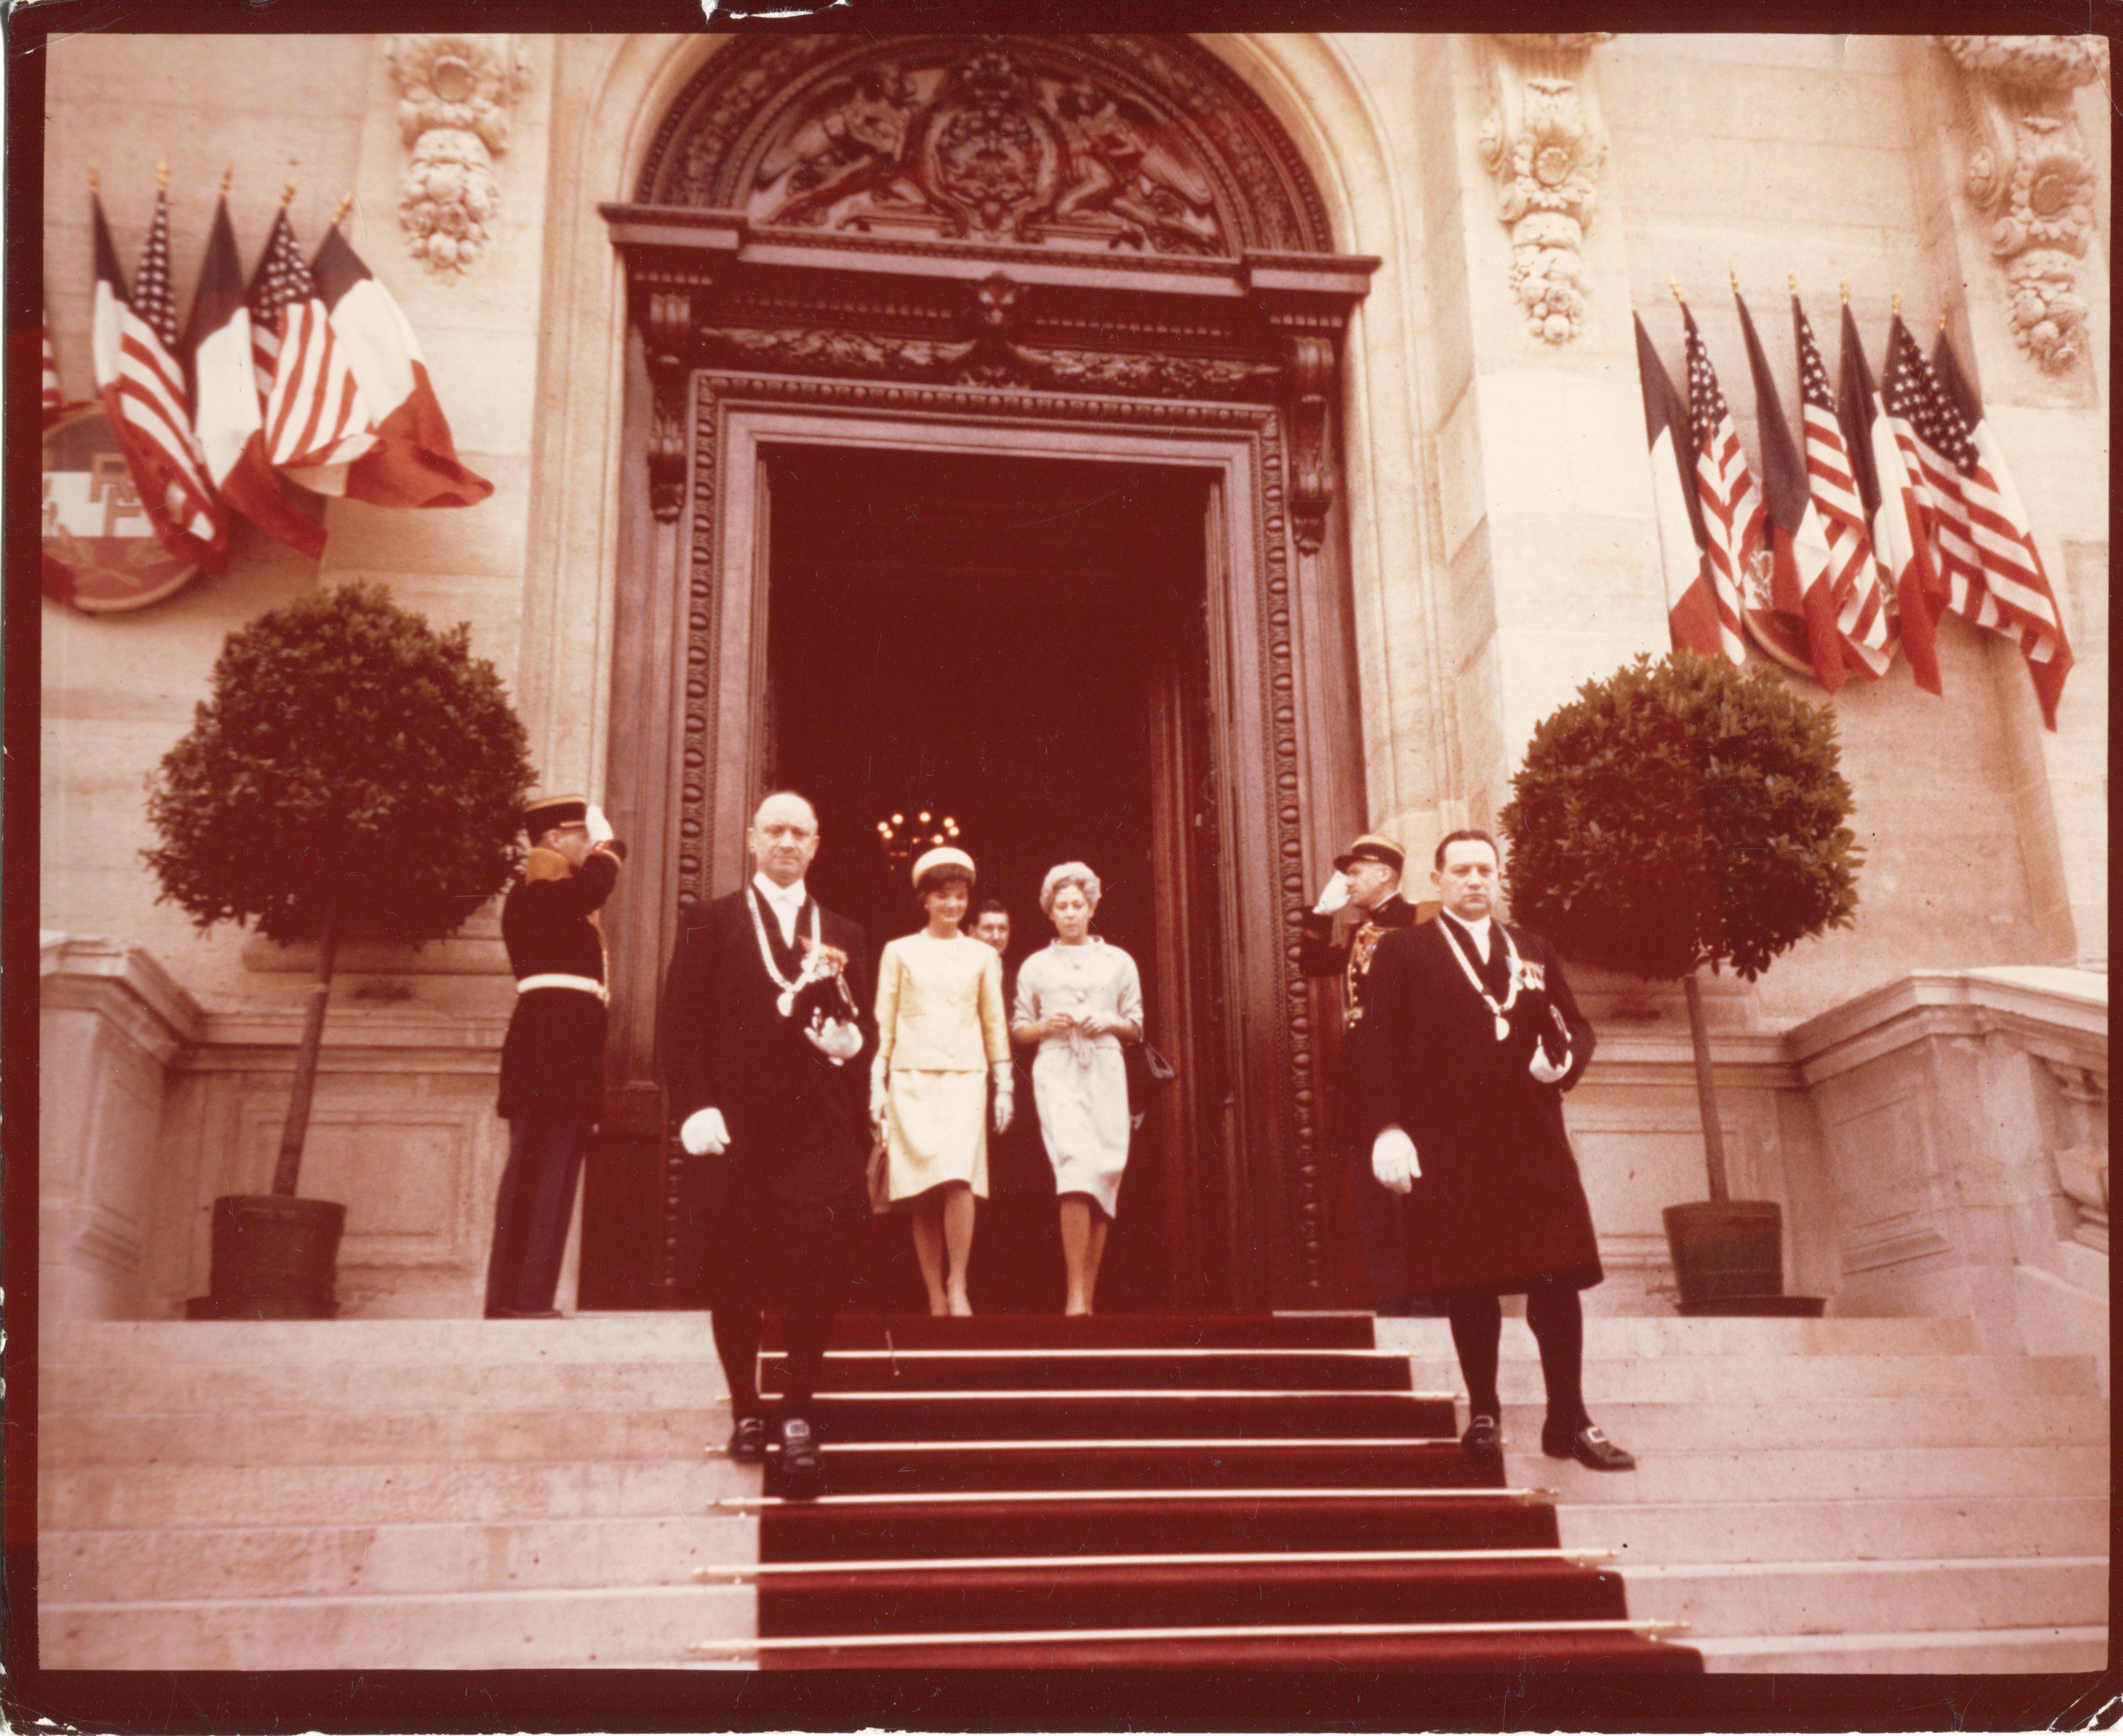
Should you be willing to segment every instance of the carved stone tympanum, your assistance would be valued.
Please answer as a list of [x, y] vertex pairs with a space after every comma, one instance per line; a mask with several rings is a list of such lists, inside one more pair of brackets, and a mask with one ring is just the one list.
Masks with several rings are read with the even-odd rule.
[[915, 241], [940, 240], [1145, 255], [1232, 255], [1249, 246], [1303, 251], [1324, 244], [1324, 222], [1308, 180], [1254, 99], [1210, 57], [1180, 41], [1119, 35], [1066, 39], [1014, 37], [788, 37], [742, 58], [711, 60], [654, 143], [638, 197], [644, 203], [741, 210], [751, 222]]
[[1591, 49], [1612, 33], [1578, 33], [1569, 35], [1507, 35], [1497, 38], [1503, 49], [1494, 56], [1495, 99], [1478, 139], [1484, 164], [1498, 181], [1498, 216], [1510, 230], [1512, 248], [1510, 286], [1534, 335], [1551, 344], [1568, 343], [1583, 330], [1588, 279], [1581, 250], [1595, 204], [1597, 176], [1608, 148], [1583, 73]]
[[492, 158], [507, 149], [510, 134], [510, 105], [530, 75], [508, 35], [406, 34], [388, 39], [385, 59], [400, 89], [399, 120], [409, 157], [401, 176], [399, 213], [410, 251], [434, 272], [448, 274], [463, 272], [485, 251], [501, 199]]
[[2071, 91], [2108, 77], [2109, 45], [2101, 37], [1940, 37], [1936, 39], [1962, 69], [1971, 129], [1965, 187], [1971, 203], [1993, 222], [1989, 246], [2010, 282], [2009, 316], [2016, 342], [2046, 371], [2055, 373], [2069, 369], [2084, 349], [2088, 305], [2078, 290], [2077, 272], [2093, 236], [2097, 174], [2072, 114]]

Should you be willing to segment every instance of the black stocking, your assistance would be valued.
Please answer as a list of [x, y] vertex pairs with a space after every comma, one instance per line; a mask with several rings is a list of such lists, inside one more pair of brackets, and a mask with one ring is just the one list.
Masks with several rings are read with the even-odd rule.
[[1582, 1392], [1583, 1336], [1583, 1319], [1580, 1294], [1577, 1289], [1538, 1281], [1528, 1291], [1526, 1320], [1539, 1347], [1547, 1395], [1547, 1417], [1557, 1430], [1567, 1426], [1574, 1430], [1586, 1422]]
[[1502, 1312], [1497, 1294], [1488, 1290], [1462, 1290], [1450, 1293], [1446, 1298], [1448, 1319], [1469, 1400], [1470, 1414], [1502, 1419], [1497, 1385]]

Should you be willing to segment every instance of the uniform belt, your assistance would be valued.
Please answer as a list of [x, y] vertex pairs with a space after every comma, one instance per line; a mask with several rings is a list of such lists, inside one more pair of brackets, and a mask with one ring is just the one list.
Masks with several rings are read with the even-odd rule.
[[602, 1001], [608, 1003], [609, 991], [605, 983], [584, 976], [560, 973], [541, 973], [519, 979], [515, 986], [519, 995], [529, 990], [541, 989], [569, 989], [592, 994]]

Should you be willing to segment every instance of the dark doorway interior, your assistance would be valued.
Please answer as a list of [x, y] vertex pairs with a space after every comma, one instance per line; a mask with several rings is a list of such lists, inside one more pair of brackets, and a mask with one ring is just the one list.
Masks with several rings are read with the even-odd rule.
[[[1183, 667], [1199, 643], [1208, 484], [1187, 472], [1118, 464], [798, 447], [771, 452], [767, 781], [803, 791], [818, 808], [823, 842], [810, 882], [822, 901], [864, 923], [874, 951], [921, 922], [904, 867], [888, 863], [879, 822], [933, 836], [948, 816], [982, 872], [976, 897], [1000, 896], [1013, 914], [1012, 966], [1050, 937], [1036, 897], [1045, 870], [1069, 859], [1088, 861], [1104, 881], [1097, 931], [1132, 954], [1141, 971], [1153, 1025], [1183, 985], [1159, 981], [1159, 923], [1203, 919], [1160, 854], [1158, 811], [1193, 799], [1159, 766], [1160, 706], [1200, 684], [1203, 671]], [[1050, 1176], [1035, 1137], [1015, 1169], [998, 1172], [976, 1235], [976, 1308], [1059, 1309], [1062, 1284]], [[1164, 1144], [1178, 1135], [1170, 1114], [1153, 1114], [1136, 1136], [1098, 1298], [1104, 1309], [1162, 1307], [1173, 1288]], [[923, 1306], [904, 1221], [894, 1216], [874, 1224], [855, 1306], [898, 1310]]]

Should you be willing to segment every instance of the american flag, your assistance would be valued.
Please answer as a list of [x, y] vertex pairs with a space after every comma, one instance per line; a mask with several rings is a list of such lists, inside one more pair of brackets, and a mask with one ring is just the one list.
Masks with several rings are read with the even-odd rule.
[[1869, 516], [1872, 548], [1895, 608], [1901, 643], [1916, 685], [1935, 695], [1943, 691], [1934, 645], [1938, 584], [1924, 526], [1919, 480], [1913, 475], [1900, 434], [1871, 374], [1848, 302], [1842, 307], [1838, 413], [1860, 494]]
[[1696, 488], [1708, 536], [1721, 650], [1736, 667], [1746, 662], [1741, 620], [1747, 575], [1762, 551], [1765, 508], [1762, 494], [1748, 466], [1737, 432], [1693, 316], [1684, 311], [1692, 451], [1694, 454]]
[[1735, 297], [1755, 389], [1761, 457], [1760, 476], [1765, 509], [1764, 538], [1771, 563], [1771, 608], [1802, 629], [1804, 645], [1816, 678], [1830, 695], [1839, 691], [1847, 677], [1831, 584], [1832, 556], [1825, 527], [1811, 496], [1806, 466], [1783, 416], [1779, 391], [1749, 312], [1736, 287]]
[[42, 389], [41, 406], [44, 424], [49, 427], [66, 409], [58, 372], [55, 355], [49, 316], [47, 313], [43, 318], [41, 330], [42, 367]]
[[2021, 644], [2048, 727], [2055, 730], [2056, 708], [2074, 659], [2052, 590], [2034, 540], [2029, 518], [1977, 398], [1943, 331], [1932, 358], [1942, 428], [1955, 459], [1966, 525], [1982, 567], [1982, 608], [1994, 619], [1978, 620]]
[[274, 467], [280, 470], [348, 465], [373, 447], [376, 437], [368, 409], [333, 333], [328, 311], [299, 248], [284, 205], [279, 212], [249, 288], [253, 361], [259, 367], [268, 456]]
[[1894, 654], [1891, 625], [1872, 547], [1866, 506], [1859, 490], [1857, 472], [1839, 421], [1836, 400], [1811, 328], [1796, 296], [1793, 306], [1800, 377], [1807, 470], [1816, 508], [1827, 536], [1830, 550], [1829, 583], [1836, 612], [1835, 623], [1847, 666], [1869, 680], [1877, 681], [1886, 672]]
[[1924, 531], [1938, 578], [1934, 615], [1943, 607], [1985, 627], [1997, 625], [1999, 617], [1988, 605], [1982, 563], [1971, 533], [1962, 488], [1962, 464], [1973, 459], [1966, 426], [1944, 401], [1929, 366], [1898, 313], [1891, 322], [1887, 358], [1881, 384], [1882, 398], [1916, 490]]
[[173, 352], [176, 341], [176, 314], [170, 283], [166, 196], [158, 189], [153, 219], [134, 289], [128, 294], [98, 195], [91, 197], [96, 276], [92, 344], [96, 377], [107, 418], [127, 459], [143, 508], [170, 553], [218, 573], [223, 567], [228, 535], [228, 516], [208, 482], [193, 429], [185, 379]]

